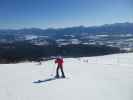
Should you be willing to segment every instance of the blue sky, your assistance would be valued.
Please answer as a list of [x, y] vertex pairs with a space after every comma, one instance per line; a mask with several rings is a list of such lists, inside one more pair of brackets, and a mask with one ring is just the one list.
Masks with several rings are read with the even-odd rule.
[[5, 28], [3, 29], [11, 28], [9, 29], [25, 28], [29, 28], [34, 27], [39, 28], [43, 28], [43, 29], [51, 27], [55, 28], [64, 27], [78, 26], [80, 25], [89, 26], [107, 24], [118, 22], [133, 22], [133, 0], [0, 0], [0, 29]]

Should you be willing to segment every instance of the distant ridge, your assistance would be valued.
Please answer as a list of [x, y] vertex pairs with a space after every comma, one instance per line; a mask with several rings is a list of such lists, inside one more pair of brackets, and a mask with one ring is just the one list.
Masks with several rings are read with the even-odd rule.
[[53, 28], [44, 29], [36, 28], [32, 28], [16, 29], [0, 29], [0, 34], [4, 33], [5, 35], [6, 33], [13, 34], [27, 34], [42, 35], [53, 35], [51, 36], [59, 35], [70, 34], [74, 35], [72, 34], [76, 35], [84, 33], [94, 34], [109, 33], [129, 33], [133, 34], [133, 23], [125, 22], [126, 23], [122, 23], [106, 24], [98, 26], [88, 26], [90, 27], [82, 26], [71, 27], [63, 28], [55, 28], [57, 29]]
[[12, 30], [56, 30], [61, 29], [74, 28], [86, 28], [97, 27], [110, 26], [126, 26], [133, 25], [133, 22], [122, 22], [124, 23], [120, 22], [122, 23], [118, 22], [117, 23], [109, 24], [98, 25], [86, 26], [82, 25], [69, 27], [59, 28], [54, 28], [50, 27], [52, 28], [47, 28], [45, 29], [33, 27], [29, 28], [25, 28], [15, 29], [9, 29], [11, 28], [5, 29], [1, 29], [0, 27], [0, 31], [4, 31], [9, 30], [7, 31]]

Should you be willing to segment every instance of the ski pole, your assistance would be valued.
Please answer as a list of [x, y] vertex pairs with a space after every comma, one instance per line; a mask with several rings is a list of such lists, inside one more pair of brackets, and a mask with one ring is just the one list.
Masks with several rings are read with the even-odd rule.
[[52, 66], [53, 68], [52, 68], [50, 76], [54, 76], [54, 74], [55, 68], [54, 67], [56, 66]]

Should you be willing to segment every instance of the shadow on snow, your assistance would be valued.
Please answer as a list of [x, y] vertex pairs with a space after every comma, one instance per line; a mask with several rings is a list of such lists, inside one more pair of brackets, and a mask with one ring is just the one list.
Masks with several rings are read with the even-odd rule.
[[51, 78], [49, 78], [42, 80], [37, 80], [32, 83], [44, 83], [52, 81], [58, 79], [54, 77]]
[[60, 78], [50, 77], [52, 78], [48, 78], [43, 80], [38, 80], [32, 82], [34, 83], [44, 83], [52, 81], [58, 79], [63, 79], [65, 78]]

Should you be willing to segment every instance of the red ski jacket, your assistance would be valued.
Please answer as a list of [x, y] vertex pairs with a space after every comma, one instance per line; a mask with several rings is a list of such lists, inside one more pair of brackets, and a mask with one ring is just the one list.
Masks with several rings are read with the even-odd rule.
[[55, 63], [56, 63], [61, 66], [62, 66], [64, 62], [63, 59], [59, 58], [58, 57], [55, 61]]

